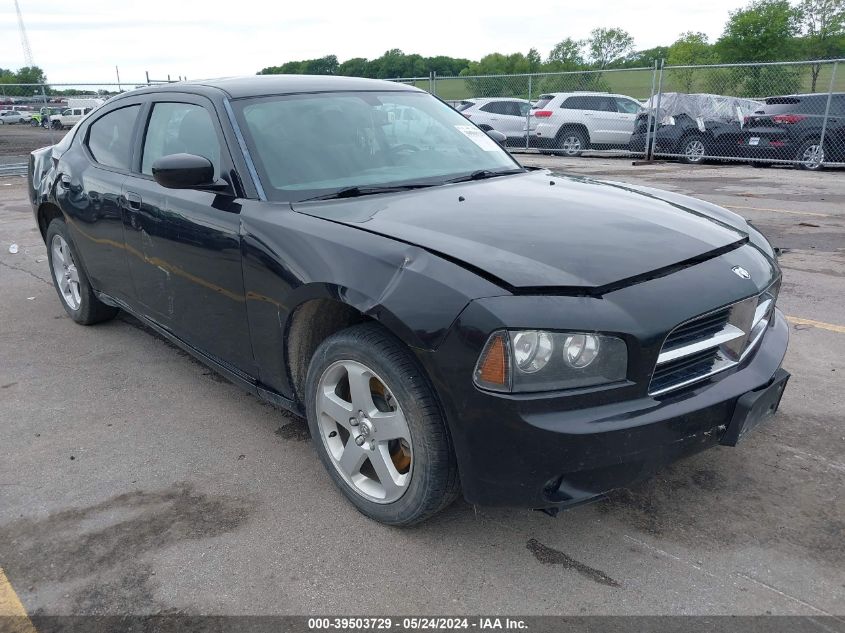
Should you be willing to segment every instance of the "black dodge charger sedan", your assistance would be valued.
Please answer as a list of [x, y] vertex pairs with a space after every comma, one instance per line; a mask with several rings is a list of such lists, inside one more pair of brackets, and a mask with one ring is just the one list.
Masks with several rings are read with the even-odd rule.
[[781, 367], [789, 336], [785, 320], [775, 306], [781, 277], [774, 253], [763, 236], [739, 217], [712, 204], [648, 188], [523, 168], [477, 127], [435, 97], [407, 85], [340, 77], [262, 76], [150, 87], [119, 95], [86, 117], [58, 145], [33, 152], [30, 161], [30, 194], [36, 221], [48, 248], [50, 269], [63, 308], [80, 325], [102, 322], [124, 309], [253, 394], [307, 417], [316, 452], [339, 489], [361, 512], [383, 523], [408, 526], [444, 509], [460, 492], [469, 502], [549, 509], [578, 504], [643, 477], [682, 456], [716, 444], [732, 445], [776, 410], [789, 376]]

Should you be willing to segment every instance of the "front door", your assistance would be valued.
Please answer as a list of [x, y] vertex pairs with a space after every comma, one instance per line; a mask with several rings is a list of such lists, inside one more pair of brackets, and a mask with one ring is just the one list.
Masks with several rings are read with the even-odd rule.
[[192, 189], [165, 189], [152, 178], [152, 165], [159, 157], [179, 153], [200, 155], [210, 160], [215, 168], [215, 177], [232, 172], [231, 158], [220, 130], [216, 112], [211, 103], [199, 97], [162, 97], [152, 103], [134, 172], [124, 183], [124, 225], [131, 272], [137, 300], [151, 317], [196, 348], [238, 370], [251, 376], [255, 374], [247, 320], [241, 262], [239, 205], [232, 195]]

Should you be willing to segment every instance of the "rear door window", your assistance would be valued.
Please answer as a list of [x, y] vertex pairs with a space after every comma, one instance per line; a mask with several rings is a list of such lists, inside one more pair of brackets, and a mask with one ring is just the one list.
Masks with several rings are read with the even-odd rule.
[[130, 166], [133, 133], [138, 115], [140, 111], [140, 105], [133, 105], [109, 112], [92, 123], [89, 129], [87, 144], [89, 150], [95, 161], [103, 166], [128, 170]]
[[501, 102], [491, 102], [482, 106], [480, 109], [485, 112], [493, 114], [504, 114], [503, 107], [504, 104]]

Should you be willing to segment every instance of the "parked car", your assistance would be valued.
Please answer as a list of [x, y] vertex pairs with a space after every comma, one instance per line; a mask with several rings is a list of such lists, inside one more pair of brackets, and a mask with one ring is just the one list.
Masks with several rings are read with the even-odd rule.
[[634, 152], [645, 152], [648, 135], [648, 122], [651, 116], [656, 123], [653, 142], [655, 155], [675, 157], [688, 164], [700, 164], [707, 157], [736, 157], [738, 150], [738, 143], [746, 116], [762, 106], [762, 102], [749, 99], [709, 94], [663, 93], [660, 98], [658, 110], [651, 110], [657, 107], [657, 103], [646, 102], [646, 110], [637, 115], [635, 131], [631, 138], [629, 148]]
[[458, 109], [465, 117], [471, 120], [483, 130], [495, 130], [504, 134], [509, 144], [524, 144], [526, 121], [532, 106], [528, 100], [513, 98], [478, 98], [463, 101]]
[[[819, 170], [825, 162], [845, 162], [845, 93], [835, 93], [831, 96], [828, 115], [825, 126], [825, 113], [828, 107], [828, 94], [807, 94], [780, 96], [767, 98], [763, 106], [747, 118], [739, 146], [741, 155], [752, 160], [755, 166], [769, 165], [761, 160], [780, 160], [795, 161], [799, 168], [809, 170]], [[821, 145], [822, 127], [825, 127], [824, 146]]]
[[22, 124], [28, 122], [31, 117], [29, 114], [21, 111], [9, 110], [0, 110], [0, 125], [5, 124]]
[[[86, 325], [108, 320], [121, 308], [256, 396], [307, 417], [314, 449], [341, 493], [366, 516], [396, 526], [419, 522], [447, 506], [461, 490], [470, 503], [555, 508], [577, 504], [643, 477], [680, 457], [717, 444], [732, 445], [776, 410], [789, 376], [781, 367], [788, 340], [787, 323], [775, 306], [781, 275], [774, 252], [763, 236], [740, 217], [710, 203], [665, 191], [523, 168], [480, 129], [434, 97], [409, 85], [345, 77], [270, 75], [143, 88], [116, 96], [79, 123], [58, 145], [31, 153], [28, 182], [36, 223], [48, 248], [48, 264], [60, 301], [72, 320]], [[415, 110], [417, 137], [391, 140], [392, 110]]]
[[627, 148], [634, 130], [637, 115], [642, 111], [642, 105], [629, 96], [594, 92], [571, 92], [567, 93], [553, 93], [541, 95], [531, 112], [529, 127], [523, 126], [523, 134], [528, 134], [530, 146], [553, 150], [567, 156], [578, 156], [588, 148]]
[[92, 111], [93, 107], [79, 107], [75, 108], [70, 108], [63, 110], [60, 114], [50, 115], [50, 126], [55, 129], [70, 128], [77, 123], [86, 115]]

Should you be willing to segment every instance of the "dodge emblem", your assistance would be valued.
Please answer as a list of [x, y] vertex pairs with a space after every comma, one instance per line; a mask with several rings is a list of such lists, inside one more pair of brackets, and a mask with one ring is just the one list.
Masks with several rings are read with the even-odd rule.
[[736, 275], [743, 279], [750, 279], [751, 277], [750, 273], [744, 268], [740, 266], [735, 266], [731, 269]]

